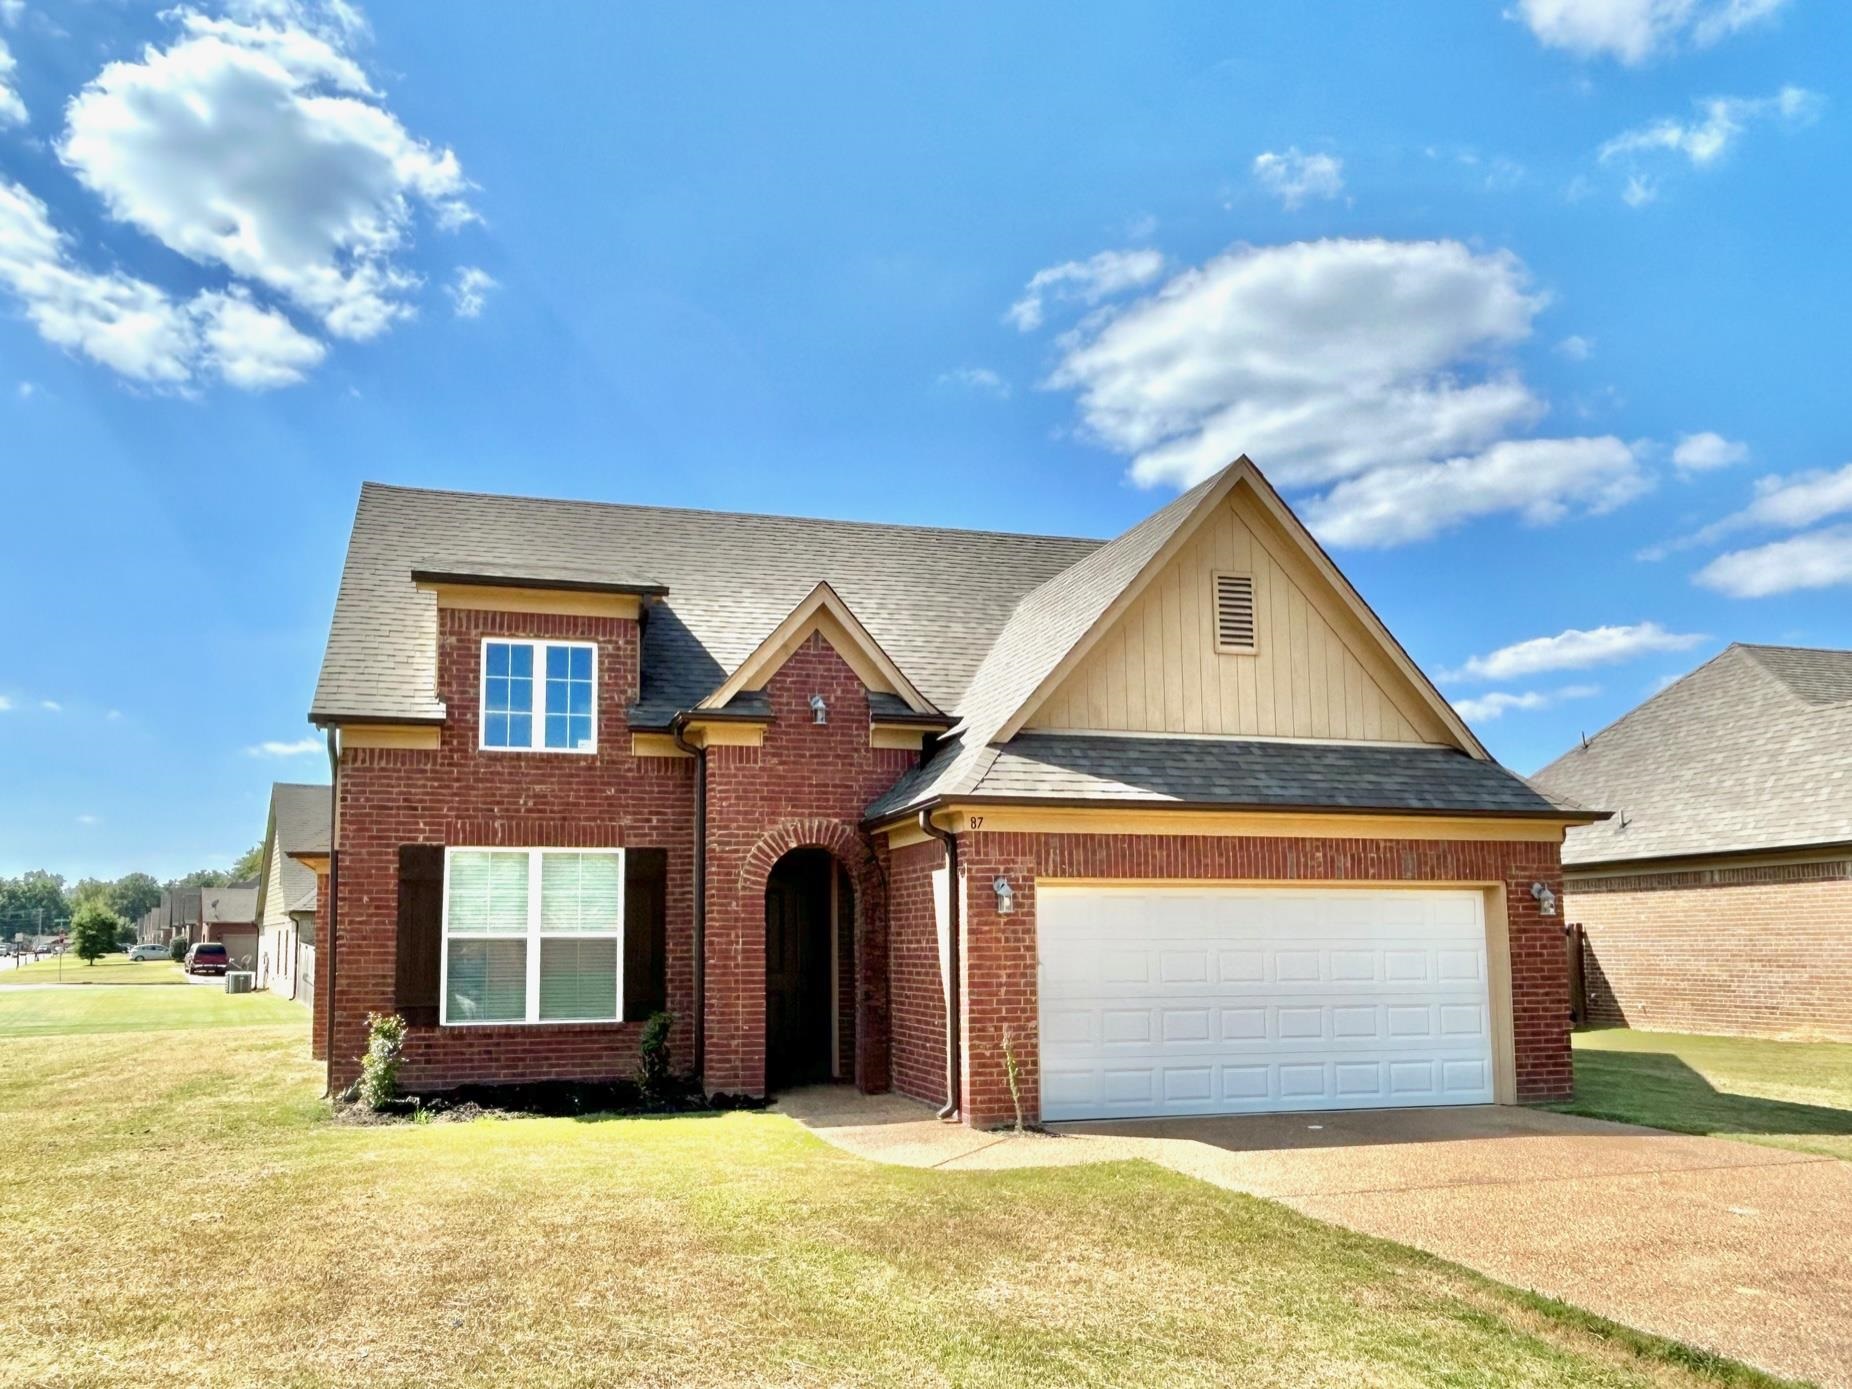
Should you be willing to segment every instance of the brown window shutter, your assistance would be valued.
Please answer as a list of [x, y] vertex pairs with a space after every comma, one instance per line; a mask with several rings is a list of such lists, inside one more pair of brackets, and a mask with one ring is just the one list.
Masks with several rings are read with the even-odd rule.
[[399, 874], [394, 1008], [412, 1026], [436, 1026], [439, 1020], [440, 954], [442, 946], [442, 903], [444, 864], [443, 845], [402, 845], [399, 850]]
[[629, 1022], [642, 1021], [666, 1006], [666, 900], [667, 850], [658, 848], [627, 849], [625, 853], [624, 993], [623, 1018]]

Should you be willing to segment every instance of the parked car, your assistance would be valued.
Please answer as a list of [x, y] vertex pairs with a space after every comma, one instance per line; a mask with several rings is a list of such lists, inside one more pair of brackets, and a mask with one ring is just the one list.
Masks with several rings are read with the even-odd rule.
[[171, 954], [168, 946], [155, 944], [144, 943], [135, 945], [128, 951], [128, 959], [132, 962], [167, 960]]
[[184, 972], [189, 975], [202, 974], [226, 974], [229, 964], [229, 957], [225, 944], [217, 942], [201, 942], [191, 946], [186, 953], [183, 964]]

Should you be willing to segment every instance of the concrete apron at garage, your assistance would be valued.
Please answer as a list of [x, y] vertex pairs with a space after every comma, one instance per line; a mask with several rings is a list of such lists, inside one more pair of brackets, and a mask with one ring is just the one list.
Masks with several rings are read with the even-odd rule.
[[1234, 1191], [1274, 1199], [1319, 1219], [1422, 1249], [1514, 1286], [1543, 1293], [1622, 1323], [1725, 1354], [1773, 1372], [1852, 1388], [1852, 1165], [1830, 1158], [1512, 1107], [1487, 1106], [1069, 1124], [1045, 1134], [980, 1133], [936, 1121], [928, 1108], [896, 1096], [864, 1097], [836, 1087], [785, 1095], [777, 1106], [833, 1144], [875, 1160], [947, 1170], [977, 1170], [1143, 1158]]

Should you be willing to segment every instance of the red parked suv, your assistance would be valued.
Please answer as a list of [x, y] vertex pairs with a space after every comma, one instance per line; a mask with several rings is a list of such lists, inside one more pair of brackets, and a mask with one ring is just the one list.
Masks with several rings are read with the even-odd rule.
[[213, 974], [224, 975], [228, 970], [229, 958], [225, 944], [217, 942], [201, 942], [190, 946], [184, 957], [183, 967], [185, 974]]

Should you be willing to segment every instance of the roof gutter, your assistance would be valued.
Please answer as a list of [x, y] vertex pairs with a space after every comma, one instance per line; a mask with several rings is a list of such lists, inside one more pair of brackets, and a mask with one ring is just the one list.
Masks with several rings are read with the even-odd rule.
[[707, 788], [706, 747], [689, 743], [684, 734], [685, 715], [678, 714], [669, 726], [670, 734], [677, 748], [695, 758], [694, 815], [694, 840], [692, 865], [693, 921], [693, 1074], [704, 1085], [705, 911]]
[[1134, 811], [1308, 815], [1406, 816], [1411, 818], [1476, 819], [1584, 824], [1611, 819], [1612, 811], [1549, 809], [1534, 811], [1460, 808], [1168, 800], [1128, 797], [1121, 798], [996, 795], [976, 793], [945, 793], [902, 810], [864, 819], [863, 828], [873, 833], [915, 820], [918, 814], [966, 805], [1002, 808], [1007, 807]]
[[324, 1099], [332, 1095], [335, 1062], [336, 1008], [337, 934], [339, 870], [338, 831], [339, 729], [332, 726], [325, 731], [331, 778], [330, 812], [329, 885], [326, 930], [326, 980], [317, 982], [318, 989], [325, 987], [327, 994], [325, 1030], [326, 1081]]
[[920, 831], [945, 844], [947, 874], [948, 970], [945, 1030], [946, 1084], [947, 1101], [936, 1116], [942, 1120], [955, 1122], [960, 1116], [960, 1102], [962, 1062], [960, 1041], [961, 1037], [960, 942], [961, 931], [958, 857], [956, 835], [934, 824], [929, 808], [919, 810], [917, 821]]

